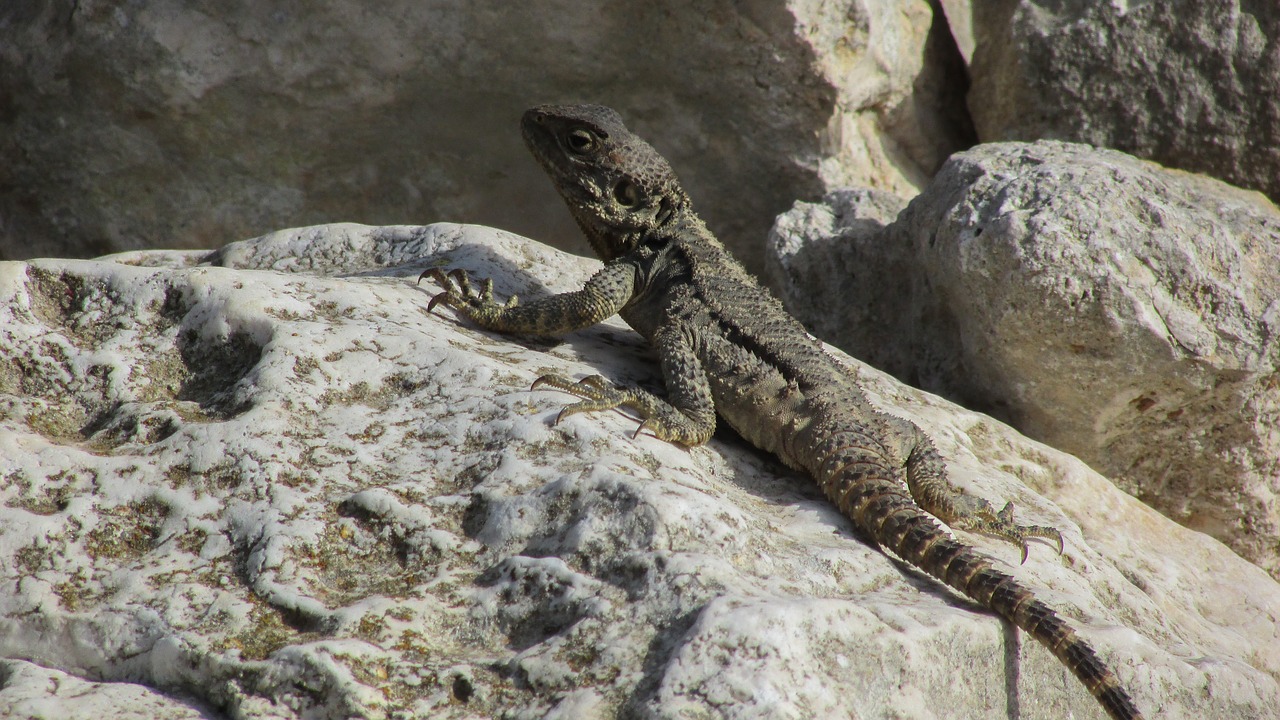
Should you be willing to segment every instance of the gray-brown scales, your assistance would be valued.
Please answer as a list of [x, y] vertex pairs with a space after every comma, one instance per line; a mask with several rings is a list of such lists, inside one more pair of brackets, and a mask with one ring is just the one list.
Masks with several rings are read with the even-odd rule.
[[521, 304], [513, 297], [503, 305], [494, 301], [489, 281], [477, 290], [462, 271], [422, 273], [446, 287], [428, 305], [447, 304], [486, 329], [551, 337], [587, 327], [617, 314], [651, 343], [660, 361], [668, 395], [664, 398], [640, 389], [618, 388], [596, 375], [577, 382], [549, 375], [534, 383], [561, 389], [582, 398], [559, 415], [627, 406], [644, 418], [639, 429], [662, 439], [692, 446], [708, 441], [719, 416], [751, 442], [812, 475], [827, 496], [868, 537], [940, 581], [998, 613], [1042, 642], [1072, 671], [1115, 719], [1136, 720], [1142, 716], [1113, 672], [1067, 622], [986, 557], [950, 536], [937, 522], [999, 536], [1022, 546], [1024, 562], [1030, 536], [1063, 541], [1056, 529], [1015, 524], [1011, 504], [997, 512], [984, 500], [960, 492], [947, 481], [945, 463], [928, 437], [912, 422], [879, 412], [871, 406], [853, 378], [742, 267], [702, 223], [665, 158], [625, 127], [618, 113], [604, 106], [539, 106], [524, 113], [521, 126], [528, 146], [549, 175], [604, 266], [579, 290]]

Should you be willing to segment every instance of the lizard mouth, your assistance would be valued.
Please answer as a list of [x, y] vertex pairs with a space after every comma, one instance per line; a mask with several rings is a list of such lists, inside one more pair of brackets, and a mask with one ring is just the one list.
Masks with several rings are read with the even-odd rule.
[[[549, 105], [540, 105], [526, 111], [521, 118], [521, 132], [527, 148], [547, 174], [553, 178], [557, 189], [572, 209], [582, 204], [599, 202], [605, 194], [600, 185], [592, 179], [593, 175], [580, 173], [577, 168], [581, 161], [574, 157], [562, 138], [565, 128], [561, 106]], [[576, 198], [577, 202], [572, 202], [570, 198]]]

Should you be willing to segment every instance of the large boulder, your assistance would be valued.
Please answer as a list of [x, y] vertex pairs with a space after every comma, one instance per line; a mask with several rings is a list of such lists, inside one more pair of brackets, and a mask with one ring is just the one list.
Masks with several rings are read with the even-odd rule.
[[595, 102], [613, 105], [674, 163], [710, 224], [755, 267], [772, 219], [798, 197], [820, 197], [825, 188], [856, 182], [912, 196], [950, 153], [970, 142], [963, 109], [962, 62], [927, 0], [710, 2], [434, 2], [331, 0], [301, 4], [223, 3], [217, 11], [183, 0], [112, 4], [53, 1], [0, 5], [0, 257], [85, 256], [139, 247], [210, 247], [284, 226], [339, 220], [368, 222], [485, 221], [588, 253], [562, 204], [522, 146], [517, 124], [523, 109], [545, 102]]
[[941, 0], [957, 42], [969, 64], [972, 86], [968, 104], [980, 141], [1058, 139], [1111, 147], [1176, 168], [1208, 174], [1280, 200], [1280, 104], [1275, 101], [1280, 82], [1280, 3], [1245, 0], [1179, 0], [1159, 2], [1098, 2], [1094, 0]]
[[[0, 707], [33, 714], [56, 707], [83, 717], [396, 718], [570, 717], [943, 717], [1102, 718], [1101, 709], [1050, 653], [991, 615], [859, 540], [812, 484], [725, 433], [705, 446], [686, 450], [647, 436], [629, 438], [636, 422], [618, 413], [579, 415], [551, 424], [567, 397], [528, 386], [546, 371], [660, 385], [641, 340], [615, 320], [550, 344], [499, 336], [423, 309], [433, 291], [412, 281], [427, 266], [462, 267], [524, 297], [576, 288], [595, 265], [491, 229], [451, 225], [373, 228], [343, 224], [282, 232], [214, 253], [138, 252], [95, 261], [48, 260], [0, 264], [0, 652]], [[1057, 525], [1066, 537], [1065, 555], [1038, 544], [1023, 567], [1013, 546], [963, 534], [1075, 621], [1152, 718], [1257, 718], [1280, 714], [1280, 584], [1217, 542], [1173, 523], [1126, 495], [1077, 460], [842, 356], [881, 408], [916, 421], [936, 439], [958, 484], [994, 501], [1013, 500], [1025, 521]]]
[[834, 193], [823, 205], [801, 204], [780, 219], [774, 233], [775, 280], [792, 288], [783, 294], [795, 313], [845, 350], [901, 378], [1002, 417], [1031, 436], [1076, 455], [1135, 495], [1187, 526], [1212, 534], [1280, 578], [1280, 439], [1273, 430], [1280, 421], [1275, 379], [1280, 363], [1280, 211], [1263, 196], [1203, 177], [1165, 169], [1114, 151], [1049, 141], [984, 145], [954, 157], [896, 220], [855, 193]]

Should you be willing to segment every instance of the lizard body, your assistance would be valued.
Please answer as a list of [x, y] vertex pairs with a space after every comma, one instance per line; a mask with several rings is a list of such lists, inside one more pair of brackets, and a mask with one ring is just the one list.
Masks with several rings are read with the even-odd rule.
[[579, 382], [548, 375], [534, 383], [564, 390], [582, 398], [559, 415], [628, 406], [643, 418], [640, 429], [666, 440], [694, 446], [709, 440], [719, 416], [752, 443], [811, 475], [829, 498], [869, 539], [1012, 622], [1046, 645], [1074, 673], [1114, 719], [1135, 720], [1142, 716], [1114, 674], [1070, 625], [1019, 582], [994, 567], [991, 560], [948, 534], [933, 517], [959, 527], [996, 535], [1021, 545], [1025, 562], [1029, 537], [1063, 538], [1052, 528], [1015, 524], [1010, 504], [998, 513], [984, 500], [959, 492], [947, 481], [945, 463], [928, 437], [913, 423], [873, 409], [849, 371], [835, 361], [729, 253], [700, 220], [667, 162], [652, 147], [626, 129], [617, 113], [603, 106], [533, 107], [521, 119], [525, 141], [551, 178], [604, 266], [579, 290], [520, 304], [514, 296], [503, 305], [494, 301], [489, 281], [477, 291], [463, 272], [424, 271], [446, 288], [427, 307], [445, 303], [485, 328], [512, 333], [556, 335], [587, 327], [618, 313], [656, 349], [667, 390], [666, 399], [640, 389], [617, 388], [596, 375]]

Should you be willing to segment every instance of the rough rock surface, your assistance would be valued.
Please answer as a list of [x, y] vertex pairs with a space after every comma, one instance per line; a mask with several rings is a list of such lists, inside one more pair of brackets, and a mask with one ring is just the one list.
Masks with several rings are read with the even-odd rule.
[[1173, 167], [1211, 175], [1280, 199], [1280, 103], [1275, 102], [1280, 82], [1280, 3], [1255, 0], [1180, 0], [1160, 2], [1098, 2], [1094, 0], [941, 0], [962, 52], [970, 61], [972, 85], [968, 104], [980, 141], [1058, 139], [1111, 147]]
[[[900, 265], [907, 260], [906, 253], [894, 252], [895, 247], [884, 242], [883, 231], [907, 205], [907, 201], [887, 192], [866, 188], [839, 190], [829, 194], [819, 203], [797, 202], [790, 211], [778, 217], [768, 239], [765, 277], [785, 305], [804, 322], [812, 333], [843, 347], [865, 349], [864, 331], [876, 338], [900, 307], [884, 307], [885, 302], [898, 303], [903, 297], [890, 291], [897, 279], [912, 271]], [[860, 356], [874, 361], [883, 361], [882, 355]]]
[[754, 0], [750, 2], [544, 2], [387, 0], [371, 11], [366, 1], [338, 0], [284, 5], [153, 0], [143, 3], [50, 2], [0, 4], [0, 259], [95, 254], [151, 246], [211, 247], [285, 226], [340, 220], [380, 223], [420, 222], [442, 218], [483, 222], [589, 252], [548, 182], [523, 148], [516, 123], [523, 109], [544, 102], [598, 102], [613, 105], [675, 164], [711, 225], [757, 269], [769, 225], [797, 197], [819, 198], [827, 187], [856, 182], [912, 196], [951, 152], [972, 142], [955, 76], [964, 70], [948, 34], [926, 0]]
[[798, 288], [786, 296], [794, 312], [851, 353], [912, 382], [1007, 419], [1029, 435], [1077, 456], [1177, 521], [1215, 536], [1280, 577], [1280, 406], [1275, 380], [1280, 360], [1280, 211], [1261, 195], [1108, 151], [1057, 142], [988, 144], [954, 157], [896, 222], [879, 230], [885, 217], [837, 193], [824, 205], [801, 204], [779, 220], [772, 243], [779, 262], [772, 274]]
[[[527, 388], [547, 371], [654, 383], [654, 366], [634, 334], [614, 322], [552, 344], [497, 336], [422, 311], [431, 291], [411, 282], [428, 265], [460, 267], [495, 280], [497, 293], [526, 295], [576, 287], [594, 265], [496, 231], [456, 225], [375, 228], [345, 225], [298, 229], [230, 246], [200, 265], [201, 253], [140, 252], [94, 261], [50, 260], [0, 265], [0, 670], [0, 708], [33, 713], [64, 701], [83, 717], [383, 718], [698, 717], [1101, 718], [1093, 700], [1048, 652], [993, 617], [861, 542], [811, 484], [727, 435], [691, 451], [630, 433], [635, 422], [614, 412], [550, 422], [567, 397]], [[1076, 621], [1154, 718], [1255, 718], [1280, 714], [1280, 584], [1209, 537], [1178, 526], [1118, 490], [1080, 462], [850, 360], [878, 404], [917, 421], [936, 438], [959, 482], [992, 500], [1012, 499], [1026, 520], [1059, 526], [1067, 539], [1063, 557], [1038, 544], [1024, 567], [1008, 544], [966, 534]]]
[[982, 16], [975, 18], [975, 12], [982, 13], [994, 8], [1003, 10], [1006, 15], [1010, 6], [1010, 0], [985, 0], [976, 4], [966, 0], [938, 0], [950, 33], [962, 58], [966, 64], [971, 63], [977, 42], [974, 33], [975, 20], [981, 24]]

